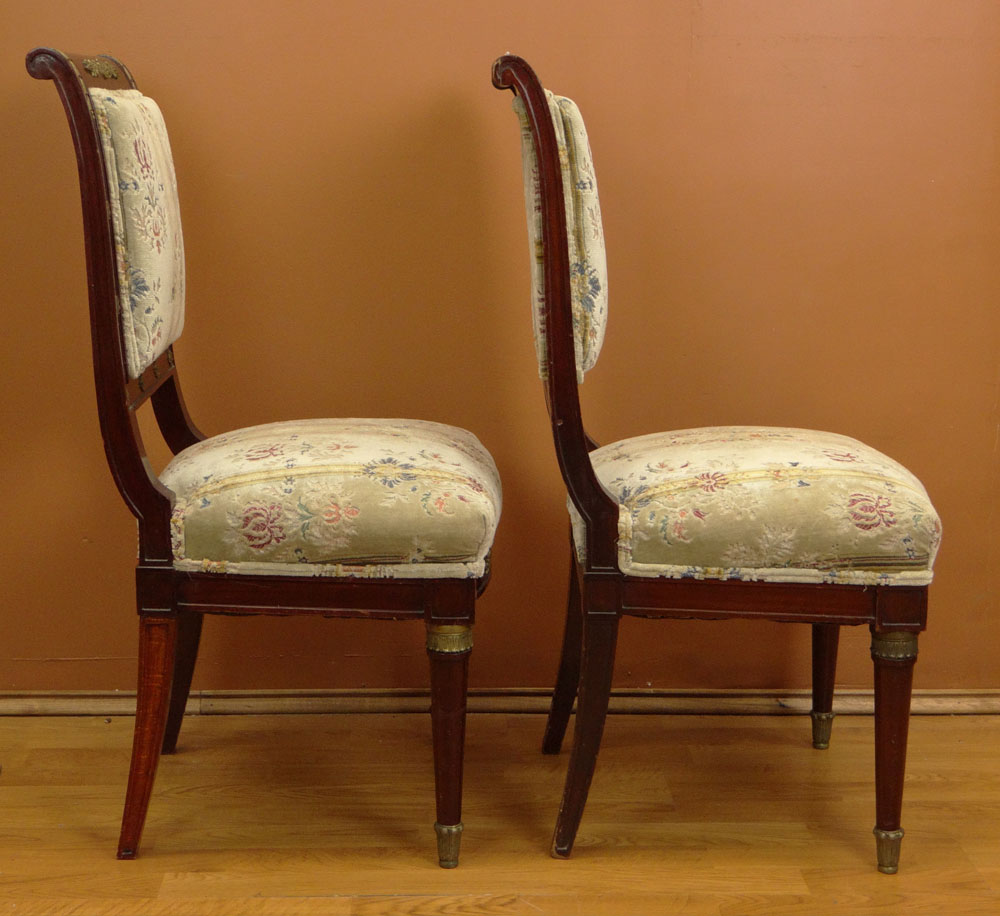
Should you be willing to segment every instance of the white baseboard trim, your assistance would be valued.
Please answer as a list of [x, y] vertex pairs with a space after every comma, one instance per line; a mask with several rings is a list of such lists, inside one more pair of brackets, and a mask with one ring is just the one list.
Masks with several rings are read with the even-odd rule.
[[[188, 715], [363, 713], [394, 714], [428, 711], [430, 693], [425, 689], [374, 688], [342, 690], [262, 690], [192, 691], [187, 708]], [[809, 690], [687, 690], [623, 689], [612, 691], [610, 714], [729, 715], [805, 715], [811, 707]], [[11, 691], [0, 693], [0, 716], [115, 716], [135, 714], [135, 692], [117, 691]], [[925, 690], [913, 692], [912, 713], [916, 715], [1000, 715], [1000, 689]], [[546, 714], [551, 691], [543, 688], [474, 688], [469, 691], [469, 713]], [[834, 704], [835, 713], [850, 715], [870, 715], [874, 710], [871, 690], [838, 690]]]

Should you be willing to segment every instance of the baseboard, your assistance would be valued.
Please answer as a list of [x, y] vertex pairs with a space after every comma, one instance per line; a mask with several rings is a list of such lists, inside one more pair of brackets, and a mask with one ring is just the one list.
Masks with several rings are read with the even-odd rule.
[[[430, 694], [424, 689], [371, 689], [349, 690], [192, 691], [186, 712], [191, 715], [237, 715], [331, 713], [382, 713], [391, 714], [427, 712]], [[614, 714], [729, 715], [803, 715], [810, 710], [810, 693], [806, 690], [688, 690], [624, 689], [613, 691], [609, 711]], [[0, 716], [104, 716], [135, 715], [135, 693], [121, 691], [61, 692], [21, 691], [0, 693]], [[1000, 689], [939, 690], [927, 689], [913, 691], [912, 712], [917, 715], [1000, 715]], [[543, 688], [476, 688], [469, 691], [469, 712], [489, 714], [542, 714], [548, 711], [550, 691]], [[873, 698], [871, 690], [838, 690], [833, 708], [839, 714], [864, 715], [873, 713]]]

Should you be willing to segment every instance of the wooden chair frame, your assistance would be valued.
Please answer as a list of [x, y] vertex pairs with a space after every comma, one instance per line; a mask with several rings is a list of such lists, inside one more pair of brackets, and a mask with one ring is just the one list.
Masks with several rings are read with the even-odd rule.
[[206, 438], [187, 415], [172, 347], [136, 379], [128, 378], [118, 307], [119, 284], [104, 155], [88, 92], [91, 87], [114, 89], [137, 88], [132, 75], [121, 61], [106, 55], [82, 56], [39, 47], [28, 54], [26, 64], [31, 77], [54, 80], [66, 112], [76, 151], [82, 198], [95, 378], [100, 421], [107, 460], [119, 492], [138, 522], [139, 552], [136, 568], [137, 607], [140, 621], [138, 693], [134, 743], [117, 857], [135, 858], [161, 753], [174, 753], [191, 682], [204, 615], [310, 615], [391, 620], [425, 620], [431, 679], [431, 703], [439, 860], [444, 868], [457, 865], [462, 826], [461, 805], [467, 676], [475, 602], [487, 584], [489, 571], [480, 579], [376, 579], [182, 572], [174, 569], [170, 532], [174, 494], [160, 482], [147, 460], [136, 417], [139, 408], [149, 400], [162, 436], [174, 454]]
[[927, 587], [815, 584], [651, 578], [623, 575], [617, 562], [619, 504], [597, 479], [588, 453], [599, 446], [585, 431], [579, 400], [573, 337], [570, 273], [562, 179], [555, 134], [544, 89], [530, 66], [518, 56], [504, 55], [493, 64], [493, 86], [513, 91], [524, 103], [537, 156], [542, 214], [547, 377], [544, 386], [558, 464], [570, 497], [586, 526], [585, 559], [581, 562], [572, 548], [569, 598], [560, 665], [542, 751], [558, 754], [573, 705], [577, 701], [576, 725], [566, 784], [552, 844], [552, 855], [566, 858], [571, 852], [592, 779], [608, 707], [619, 620], [623, 616], [693, 619], [754, 618], [811, 624], [813, 655], [813, 737], [816, 748], [828, 746], [839, 631], [841, 625], [869, 625], [875, 689], [876, 822], [878, 870], [891, 874], [897, 870], [901, 837], [900, 820], [913, 666], [917, 655], [917, 634], [926, 627]]

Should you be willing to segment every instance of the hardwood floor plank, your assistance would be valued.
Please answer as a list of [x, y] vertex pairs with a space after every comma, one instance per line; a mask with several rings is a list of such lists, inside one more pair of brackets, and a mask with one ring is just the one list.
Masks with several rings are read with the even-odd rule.
[[469, 716], [462, 865], [450, 872], [436, 865], [429, 723], [423, 715], [384, 715], [191, 717], [185, 722], [178, 754], [162, 760], [140, 857], [132, 863], [114, 859], [132, 727], [130, 718], [0, 718], [0, 913], [54, 916], [351, 916], [454, 916], [465, 913], [504, 916], [640, 916], [675, 912], [693, 916], [771, 916], [892, 913], [985, 916], [1000, 910], [1000, 717], [920, 717], [911, 727], [901, 872], [891, 877], [874, 870], [871, 720], [861, 717], [838, 717], [829, 751], [810, 748], [808, 721], [800, 717], [612, 716], [575, 853], [567, 862], [546, 855], [568, 756], [546, 757], [538, 752], [542, 720], [530, 715]]

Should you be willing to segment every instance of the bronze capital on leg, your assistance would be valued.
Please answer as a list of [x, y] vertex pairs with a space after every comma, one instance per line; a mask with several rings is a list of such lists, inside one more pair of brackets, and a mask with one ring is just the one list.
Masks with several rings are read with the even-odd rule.
[[468, 652], [473, 648], [472, 626], [464, 624], [427, 624], [426, 644], [428, 651], [449, 654]]
[[889, 661], [912, 661], [917, 658], [918, 634], [907, 631], [878, 632], [873, 630], [872, 634], [871, 653], [873, 659]]

